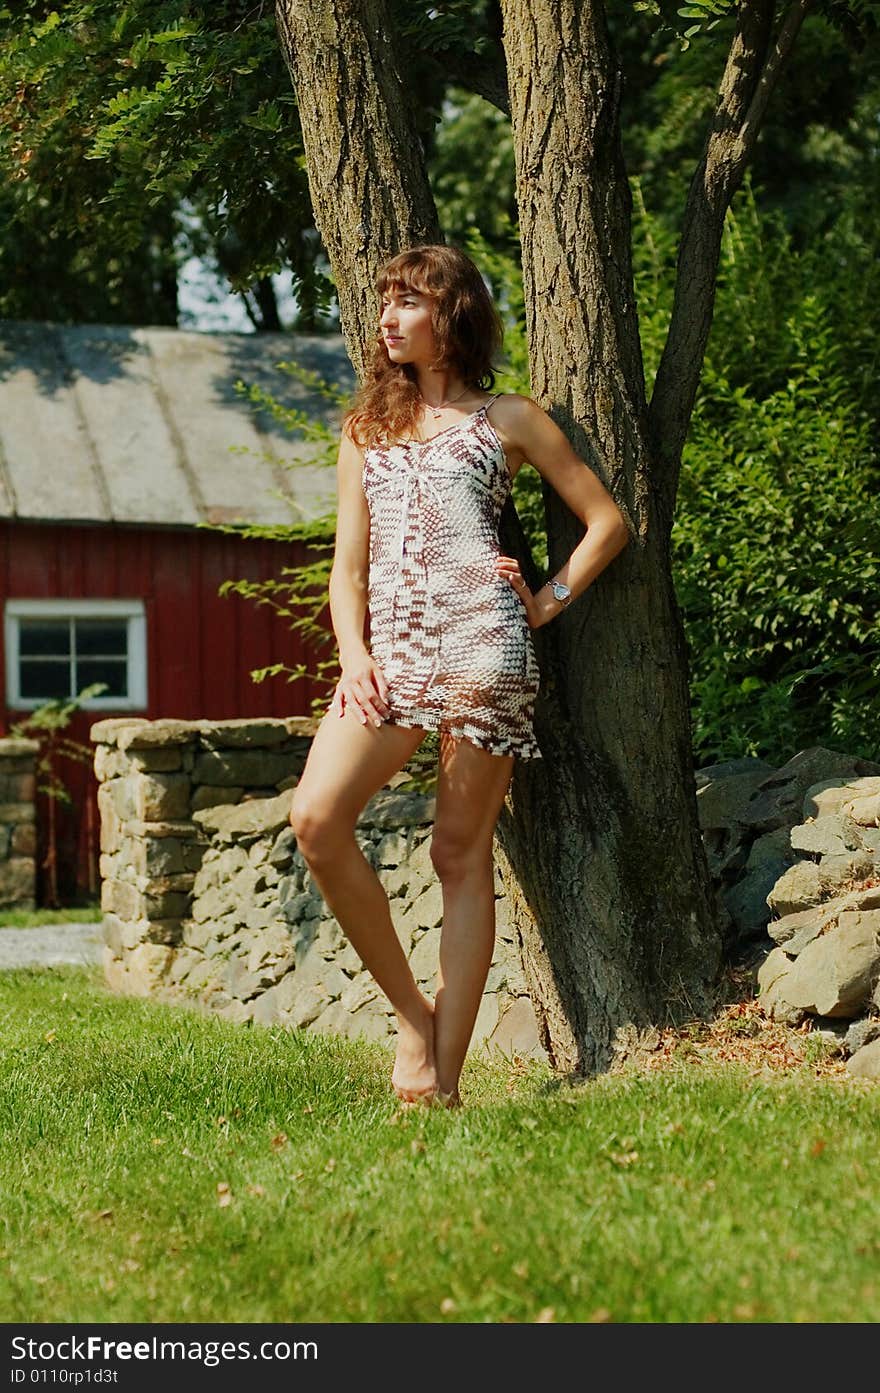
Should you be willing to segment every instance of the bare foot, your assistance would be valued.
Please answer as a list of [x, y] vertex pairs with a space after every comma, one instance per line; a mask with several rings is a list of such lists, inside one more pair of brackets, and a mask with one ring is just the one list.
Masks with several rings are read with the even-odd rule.
[[403, 1103], [432, 1103], [436, 1092], [437, 1084], [434, 1056], [434, 1017], [433, 1006], [426, 998], [421, 997], [423, 1009], [416, 1020], [398, 1017], [398, 1042], [392, 1076], [392, 1087]]
[[438, 1088], [435, 1093], [433, 1102], [437, 1105], [450, 1109], [456, 1109], [462, 1106], [461, 1099], [457, 1089], [449, 1092], [443, 1092]]

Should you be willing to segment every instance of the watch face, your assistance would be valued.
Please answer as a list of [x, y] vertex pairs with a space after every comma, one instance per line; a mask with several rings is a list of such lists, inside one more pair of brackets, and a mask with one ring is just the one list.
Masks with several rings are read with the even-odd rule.
[[570, 588], [562, 582], [553, 581], [552, 585], [552, 589], [555, 597], [561, 601], [570, 598]]

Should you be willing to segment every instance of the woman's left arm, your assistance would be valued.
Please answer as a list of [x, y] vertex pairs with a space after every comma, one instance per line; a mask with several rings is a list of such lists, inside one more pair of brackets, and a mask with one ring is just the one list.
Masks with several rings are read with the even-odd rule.
[[[501, 556], [495, 561], [498, 573], [508, 579], [524, 603], [531, 628], [535, 629], [555, 618], [567, 605], [585, 591], [598, 574], [623, 550], [631, 534], [617, 504], [593, 471], [577, 454], [557, 424], [530, 398], [512, 395], [503, 399], [506, 410], [498, 422], [506, 439], [541, 475], [585, 526], [587, 532], [567, 560], [537, 592], [533, 593], [526, 584], [516, 558]], [[551, 587], [555, 580], [570, 590], [570, 599], [557, 599]]]

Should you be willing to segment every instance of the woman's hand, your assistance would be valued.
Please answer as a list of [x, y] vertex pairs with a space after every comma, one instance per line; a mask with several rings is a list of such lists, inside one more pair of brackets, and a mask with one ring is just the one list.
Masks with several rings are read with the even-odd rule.
[[[496, 573], [507, 579], [523, 603], [530, 628], [535, 629], [540, 627], [560, 612], [561, 606], [546, 586], [536, 595], [531, 591], [522, 574], [519, 562], [515, 558], [501, 555], [495, 559]], [[549, 604], [543, 604], [542, 597], [546, 588], [549, 598]]]
[[343, 664], [342, 673], [329, 709], [336, 712], [341, 719], [349, 707], [363, 724], [371, 723], [378, 727], [382, 724], [389, 711], [387, 700], [388, 692], [387, 682], [381, 669], [369, 653]]

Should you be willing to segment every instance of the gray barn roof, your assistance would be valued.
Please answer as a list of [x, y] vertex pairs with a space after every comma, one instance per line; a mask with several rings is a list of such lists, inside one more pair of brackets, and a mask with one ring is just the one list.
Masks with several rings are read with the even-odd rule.
[[0, 320], [0, 519], [189, 526], [202, 522], [282, 523], [316, 517], [334, 506], [336, 471], [314, 460], [321, 446], [289, 434], [263, 409], [258, 412], [233, 388], [236, 380], [259, 385], [284, 404], [305, 410], [337, 429], [339, 412], [330, 401], [275, 366], [280, 360], [294, 360], [327, 381], [350, 389], [354, 379], [341, 337], [271, 334], [202, 333], [161, 327], [72, 325]]

